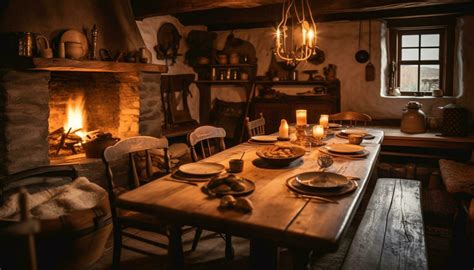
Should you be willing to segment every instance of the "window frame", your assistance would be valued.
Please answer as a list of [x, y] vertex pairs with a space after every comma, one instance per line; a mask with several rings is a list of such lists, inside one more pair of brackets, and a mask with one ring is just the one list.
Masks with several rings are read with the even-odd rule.
[[[390, 62], [395, 61], [397, 69], [396, 70], [395, 81], [396, 87], [400, 87], [400, 66], [403, 64], [426, 65], [439, 63], [440, 67], [439, 80], [439, 88], [443, 90], [444, 96], [453, 96], [453, 77], [454, 67], [453, 63], [454, 53], [454, 33], [456, 18], [451, 16], [444, 17], [437, 17], [417, 18], [393, 20], [389, 20], [387, 24], [389, 33], [389, 58]], [[434, 33], [440, 33], [439, 56], [439, 60], [421, 60], [421, 34], [431, 34]], [[417, 48], [420, 48], [418, 54], [420, 60], [401, 60], [401, 36], [407, 34], [415, 34], [419, 35], [419, 43]], [[417, 77], [418, 81], [418, 90], [415, 92], [405, 91], [401, 91], [402, 96], [431, 96], [432, 92], [424, 92], [420, 91], [420, 76], [421, 68], [419, 68]]]

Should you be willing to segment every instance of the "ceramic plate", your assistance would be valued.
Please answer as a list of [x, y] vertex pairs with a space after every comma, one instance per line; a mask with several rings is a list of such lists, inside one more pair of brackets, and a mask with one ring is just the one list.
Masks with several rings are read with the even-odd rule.
[[320, 189], [329, 188], [329, 189], [342, 187], [348, 184], [350, 180], [349, 180], [344, 176], [339, 174], [328, 172], [305, 172], [295, 176], [296, 181], [300, 184], [312, 188], [316, 188]]
[[276, 142], [277, 140], [277, 136], [264, 135], [260, 135], [258, 136], [253, 136], [252, 135], [251, 140], [259, 142]]
[[192, 163], [184, 164], [179, 167], [179, 171], [180, 171], [187, 174], [194, 175], [211, 175], [221, 173], [224, 169], [225, 171], [225, 166], [221, 164], [216, 163], [204, 162], [195, 162], [197, 163]]
[[368, 134], [368, 131], [364, 129], [344, 129], [340, 131], [343, 133], [349, 135], [353, 134], [358, 135], [364, 135]]
[[333, 123], [329, 123], [329, 128], [340, 128], [343, 126], [341, 124]]
[[239, 181], [245, 188], [244, 190], [240, 191], [235, 191], [231, 190], [223, 192], [215, 191], [214, 191], [208, 187], [209, 183], [208, 183], [202, 187], [202, 191], [207, 194], [213, 196], [220, 197], [225, 195], [242, 196], [247, 195], [251, 193], [255, 190], [255, 183], [252, 181], [248, 179], [239, 177]]
[[299, 183], [294, 177], [290, 177], [286, 183], [290, 191], [297, 194], [302, 194], [312, 196], [337, 196], [349, 193], [357, 189], [358, 185], [355, 181], [349, 179], [348, 184], [336, 189], [309, 189]]
[[319, 148], [319, 151], [325, 154], [327, 154], [336, 157], [342, 157], [350, 159], [362, 159], [369, 155], [371, 153], [365, 149], [362, 151], [358, 153], [349, 154], [337, 153], [329, 151], [325, 146], [323, 146]]
[[357, 153], [363, 151], [365, 148], [363, 146], [350, 144], [331, 144], [326, 146], [326, 149], [332, 152], [338, 153], [349, 154]]

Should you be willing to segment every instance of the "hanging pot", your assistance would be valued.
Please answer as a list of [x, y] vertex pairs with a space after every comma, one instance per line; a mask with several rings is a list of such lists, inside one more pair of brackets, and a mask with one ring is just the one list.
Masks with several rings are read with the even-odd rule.
[[368, 57], [369, 62], [366, 66], [365, 75], [365, 80], [368, 81], [374, 81], [375, 79], [375, 68], [374, 66], [371, 62], [371, 20], [369, 20], [369, 59]]
[[369, 59], [369, 54], [366, 50], [362, 50], [360, 49], [361, 37], [362, 26], [362, 22], [360, 20], [359, 25], [359, 35], [358, 50], [355, 55], [355, 58], [358, 63], [366, 63]]

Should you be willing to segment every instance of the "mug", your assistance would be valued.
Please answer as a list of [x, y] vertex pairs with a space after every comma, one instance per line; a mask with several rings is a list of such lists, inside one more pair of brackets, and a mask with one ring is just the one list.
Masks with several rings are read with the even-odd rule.
[[65, 54], [67, 58], [74, 59], [78, 59], [82, 57], [83, 51], [83, 47], [81, 43], [75, 42], [65, 42]]
[[350, 144], [353, 144], [358, 145], [362, 143], [363, 139], [364, 136], [362, 135], [355, 134], [351, 134], [349, 135], [348, 136], [348, 140]]
[[40, 57], [45, 58], [53, 58], [53, 52], [51, 48], [48, 48], [44, 49], [40, 49], [39, 51]]
[[244, 163], [245, 162], [241, 159], [233, 159], [229, 161], [229, 164], [230, 172], [235, 173], [237, 173], [242, 172]]

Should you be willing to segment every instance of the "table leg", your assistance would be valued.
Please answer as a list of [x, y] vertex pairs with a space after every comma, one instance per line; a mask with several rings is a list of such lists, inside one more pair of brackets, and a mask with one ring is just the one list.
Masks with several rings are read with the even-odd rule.
[[254, 270], [261, 269], [271, 270], [273, 269], [278, 270], [278, 246], [273, 242], [260, 239], [251, 239], [250, 244], [250, 259], [251, 269], [256, 269]]
[[182, 233], [181, 227], [173, 225], [169, 227], [169, 237], [168, 258], [168, 262], [171, 270], [172, 269], [184, 269], [184, 257], [183, 252], [182, 241], [181, 237]]
[[295, 270], [303, 270], [310, 269], [309, 265], [311, 254], [311, 250], [307, 249], [295, 248], [290, 248], [289, 250], [292, 258], [293, 268]]

